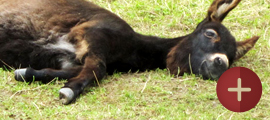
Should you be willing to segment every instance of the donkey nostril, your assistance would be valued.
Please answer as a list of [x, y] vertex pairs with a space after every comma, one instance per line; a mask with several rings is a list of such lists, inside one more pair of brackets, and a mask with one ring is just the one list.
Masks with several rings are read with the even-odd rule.
[[216, 57], [218, 58], [215, 58], [214, 63], [218, 65], [222, 65], [223, 62], [221, 58], [220, 57]]

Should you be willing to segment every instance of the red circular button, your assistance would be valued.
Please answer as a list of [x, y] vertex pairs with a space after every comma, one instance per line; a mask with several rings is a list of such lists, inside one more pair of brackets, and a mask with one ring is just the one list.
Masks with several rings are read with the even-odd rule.
[[262, 92], [262, 85], [260, 80], [256, 73], [255, 73], [251, 70], [247, 68], [241, 67], [236, 67], [230, 69], [223, 73], [219, 80], [218, 79], [217, 87], [216, 89], [218, 98], [222, 105], [229, 110], [235, 112], [245, 112], [253, 108], [257, 105], [261, 98]]

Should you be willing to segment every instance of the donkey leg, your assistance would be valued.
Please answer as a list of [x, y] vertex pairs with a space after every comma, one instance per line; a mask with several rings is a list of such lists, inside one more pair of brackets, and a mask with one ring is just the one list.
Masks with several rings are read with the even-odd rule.
[[86, 57], [84, 66], [80, 73], [79, 72], [78, 76], [74, 77], [69, 80], [68, 81], [63, 88], [61, 88], [59, 92], [60, 96], [60, 100], [61, 100], [63, 104], [69, 104], [76, 99], [79, 95], [83, 91], [86, 86], [90, 84], [95, 82], [96, 80], [100, 80], [105, 76], [106, 72], [106, 65], [104, 61], [100, 59], [93, 57], [94, 58]]
[[42, 81], [43, 83], [47, 83], [54, 79], [54, 78], [58, 77], [60, 79], [68, 79], [73, 77], [77, 75], [82, 70], [82, 66], [76, 66], [78, 67], [74, 67], [65, 69], [58, 70], [49, 68], [45, 68], [40, 70], [36, 70], [32, 68], [30, 68], [18, 69], [14, 71], [15, 75], [15, 79], [18, 81], [22, 81], [31, 82], [33, 80], [33, 76], [34, 77], [36, 81]]

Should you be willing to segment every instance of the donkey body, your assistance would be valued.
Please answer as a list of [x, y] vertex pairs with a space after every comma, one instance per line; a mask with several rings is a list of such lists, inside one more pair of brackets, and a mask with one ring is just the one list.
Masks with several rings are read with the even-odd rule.
[[241, 0], [215, 0], [210, 7], [206, 17], [197, 27], [192, 33], [185, 36], [174, 38], [161, 38], [153, 36], [147, 36], [136, 33], [126, 22], [114, 14], [90, 2], [82, 0], [0, 0], [0, 67], [8, 66], [18, 68], [15, 72], [15, 80], [31, 82], [34, 76], [37, 81], [48, 82], [57, 77], [61, 79], [69, 79], [64, 87], [60, 89], [60, 98], [64, 104], [68, 104], [75, 100], [77, 96], [81, 93], [86, 86], [94, 82], [103, 78], [107, 72], [111, 73], [115, 71], [141, 71], [159, 68], [168, 68], [172, 74], [179, 75], [183, 75], [183, 73], [193, 73], [197, 75], [201, 75], [206, 79], [218, 79], [223, 72], [227, 70], [234, 61], [240, 58], [254, 46], [259, 37], [255, 37], [241, 42], [236, 42], [234, 38], [226, 28], [221, 23], [226, 16]]

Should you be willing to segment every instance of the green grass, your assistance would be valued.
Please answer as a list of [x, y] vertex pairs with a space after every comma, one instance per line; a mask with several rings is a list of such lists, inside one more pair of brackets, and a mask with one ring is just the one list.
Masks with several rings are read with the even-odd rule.
[[[87, 89], [80, 98], [78, 98], [76, 103], [66, 106], [61, 104], [58, 98], [58, 91], [63, 85], [65, 81], [58, 81], [57, 79], [51, 83], [45, 85], [37, 82], [30, 84], [15, 81], [14, 73], [0, 70], [0, 119], [6, 120], [9, 119], [77, 119], [81, 120], [88, 119], [154, 119], [211, 119], [270, 119], [270, 49], [270, 0], [244, 0], [237, 8], [230, 13], [223, 23], [230, 30], [237, 40], [242, 40], [257, 35], [261, 36], [254, 49], [250, 51], [247, 55], [235, 63], [233, 66], [241, 66], [249, 68], [256, 72], [262, 81], [263, 89], [262, 99], [256, 107], [250, 111], [243, 113], [234, 113], [224, 108], [219, 102], [215, 91], [217, 82], [213, 81], [206, 81], [192, 75], [186, 75], [181, 78], [172, 78], [167, 70], [158, 70], [139, 73], [130, 73], [126, 74], [116, 73], [112, 76], [108, 76], [103, 82], [100, 87], [96, 87]], [[207, 9], [213, 0], [96, 0], [95, 3], [112, 11], [128, 22], [137, 32], [151, 35], [155, 35], [163, 37], [177, 37], [192, 32], [196, 26], [205, 16]]]

